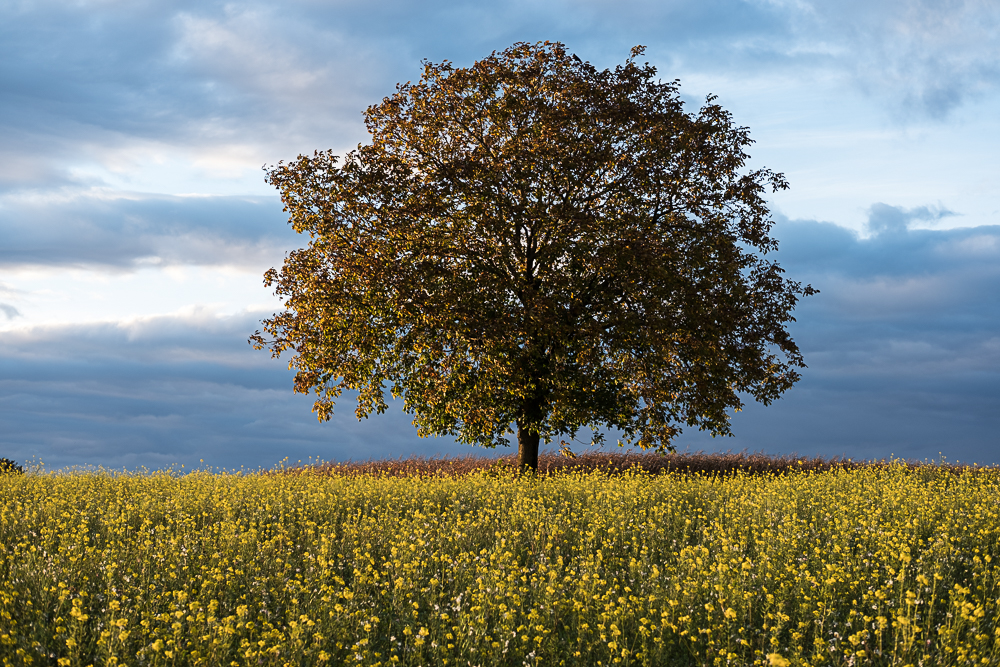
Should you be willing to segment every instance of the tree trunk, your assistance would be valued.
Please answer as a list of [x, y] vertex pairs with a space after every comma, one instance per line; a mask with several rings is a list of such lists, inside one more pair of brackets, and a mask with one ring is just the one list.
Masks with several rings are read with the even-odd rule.
[[537, 393], [527, 399], [522, 407], [522, 413], [521, 418], [517, 420], [518, 432], [518, 469], [523, 472], [526, 467], [533, 472], [537, 471], [540, 435], [537, 426], [543, 421], [545, 400], [543, 394]]
[[518, 426], [518, 471], [524, 471], [526, 467], [533, 472], [537, 471], [539, 442], [540, 437], [538, 432], [527, 429], [519, 421]]

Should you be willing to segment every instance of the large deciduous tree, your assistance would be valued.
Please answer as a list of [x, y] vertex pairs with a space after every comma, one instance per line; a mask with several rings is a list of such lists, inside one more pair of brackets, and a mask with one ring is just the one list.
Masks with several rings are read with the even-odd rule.
[[777, 249], [763, 193], [788, 187], [781, 173], [745, 168], [750, 134], [710, 97], [696, 115], [684, 111], [676, 82], [660, 82], [650, 64], [638, 65], [639, 46], [614, 70], [599, 70], [567, 52], [561, 43], [517, 44], [465, 68], [426, 62], [420, 82], [398, 85], [396, 93], [364, 112], [371, 141], [342, 157], [323, 151], [269, 168], [268, 181], [279, 189], [295, 231], [311, 235], [308, 247], [289, 253], [281, 270], [270, 269], [264, 278], [282, 299], [285, 310], [264, 321], [250, 342], [277, 355], [292, 349], [296, 392], [317, 394], [314, 410], [325, 421], [343, 390], [358, 390], [358, 418], [386, 410], [385, 390], [402, 399], [420, 435], [450, 434], [467, 443], [504, 446], [516, 427], [520, 465], [536, 468], [539, 442], [605, 427], [619, 430], [623, 441], [665, 452], [683, 425], [730, 435], [729, 413], [742, 407], [740, 392], [768, 404], [796, 382], [803, 358], [785, 328], [797, 299], [815, 291], [783, 277], [781, 267], [764, 256]]

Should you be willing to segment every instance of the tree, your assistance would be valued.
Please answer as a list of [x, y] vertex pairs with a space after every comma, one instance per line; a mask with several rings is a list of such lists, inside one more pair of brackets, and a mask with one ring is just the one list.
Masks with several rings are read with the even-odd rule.
[[292, 349], [296, 392], [317, 394], [313, 410], [326, 421], [343, 389], [358, 390], [357, 418], [386, 410], [385, 388], [402, 400], [421, 436], [448, 434], [465, 443], [506, 446], [516, 424], [520, 465], [536, 468], [539, 442], [605, 426], [620, 430], [624, 442], [659, 451], [669, 450], [682, 425], [730, 435], [729, 411], [741, 409], [741, 391], [767, 405], [795, 383], [804, 360], [785, 328], [797, 299], [815, 291], [782, 277], [783, 269], [763, 256], [777, 249], [763, 192], [788, 188], [782, 175], [766, 169], [745, 171], [749, 134], [709, 97], [697, 114], [684, 113], [678, 83], [655, 80], [655, 67], [635, 63], [642, 46], [614, 70], [599, 70], [567, 52], [561, 43], [515, 44], [466, 68], [426, 62], [420, 82], [398, 85], [395, 93], [364, 112], [371, 141], [340, 158], [328, 150], [269, 168], [266, 180], [279, 189], [295, 231], [311, 235], [308, 247], [289, 253], [280, 272], [270, 269], [264, 279], [283, 300], [285, 310], [265, 321], [250, 343], [277, 356]]

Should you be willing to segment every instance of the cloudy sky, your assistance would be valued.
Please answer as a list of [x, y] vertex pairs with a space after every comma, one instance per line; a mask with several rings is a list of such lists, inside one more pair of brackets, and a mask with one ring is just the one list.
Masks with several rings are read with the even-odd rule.
[[753, 164], [784, 172], [792, 188], [770, 199], [781, 247], [777, 257], [791, 276], [822, 291], [801, 304], [791, 329], [809, 364], [801, 382], [772, 407], [750, 406], [732, 419], [736, 438], [719, 440], [688, 432], [677, 441], [681, 450], [748, 450], [862, 458], [891, 456], [1000, 463], [1000, 41], [1000, 5], [990, 0], [840, 0], [680, 0], [425, 2], [354, 0], [241, 3], [96, 0], [0, 0], [0, 456], [58, 468], [77, 465], [269, 467], [283, 459], [357, 459], [473, 452], [444, 439], [420, 440], [400, 410], [359, 423], [345, 402], [331, 423], [317, 424], [307, 397], [293, 395], [286, 363], [250, 349], [245, 339], [280, 305], [262, 284], [261, 274], [303, 241], [288, 229], [275, 191], [264, 183], [261, 166], [318, 149], [345, 151], [367, 140], [360, 113], [404, 81], [418, 78], [422, 59], [466, 64], [517, 41], [557, 40], [599, 67], [615, 66], [639, 43], [664, 79], [677, 79], [691, 111], [711, 92], [754, 136]]

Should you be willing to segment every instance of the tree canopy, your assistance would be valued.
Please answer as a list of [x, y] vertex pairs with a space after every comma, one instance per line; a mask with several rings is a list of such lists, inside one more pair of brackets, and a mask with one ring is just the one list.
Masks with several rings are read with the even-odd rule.
[[264, 274], [285, 307], [250, 338], [253, 345], [277, 356], [291, 349], [296, 391], [316, 394], [314, 411], [325, 421], [344, 390], [358, 391], [357, 417], [386, 410], [385, 391], [401, 399], [420, 435], [452, 435], [464, 443], [505, 446], [516, 428], [521, 465], [536, 467], [539, 442], [574, 436], [582, 429], [617, 428], [624, 442], [665, 452], [684, 426], [730, 435], [729, 414], [742, 408], [741, 392], [767, 405], [795, 383], [804, 359], [785, 328], [798, 299], [815, 291], [789, 279], [767, 255], [778, 248], [764, 194], [788, 188], [782, 175], [766, 169], [747, 170], [749, 133], [710, 97], [697, 113], [685, 113], [677, 83], [657, 80], [655, 67], [635, 62], [644, 50], [637, 46], [622, 66], [601, 70], [568, 53], [561, 43], [516, 44], [466, 67], [425, 62], [422, 76], [364, 112], [371, 141], [340, 157], [327, 150], [268, 168], [267, 181], [278, 188], [295, 231], [311, 236], [307, 247], [288, 254], [281, 269]]

